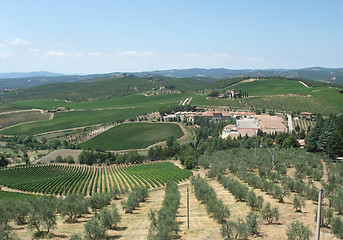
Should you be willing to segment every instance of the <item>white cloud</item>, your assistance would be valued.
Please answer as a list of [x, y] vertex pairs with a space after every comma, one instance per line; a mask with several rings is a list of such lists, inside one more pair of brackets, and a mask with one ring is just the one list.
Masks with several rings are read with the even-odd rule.
[[29, 48], [28, 50], [31, 52], [38, 52], [41, 50], [38, 48]]
[[152, 56], [153, 54], [153, 53], [149, 51], [145, 52], [141, 52], [130, 50], [122, 52], [119, 53], [120, 56]]
[[224, 59], [231, 60], [232, 58], [229, 54], [223, 53], [214, 53], [216, 54], [212, 54], [211, 57], [214, 58]]
[[182, 55], [187, 58], [191, 58], [198, 57], [201, 55], [198, 53], [189, 53]]
[[28, 43], [28, 42], [20, 38], [16, 38], [13, 40], [8, 42], [11, 44], [14, 45], [27, 45]]
[[262, 61], [262, 59], [257, 57], [249, 57], [248, 60], [251, 61], [255, 62]]
[[55, 43], [53, 44], [52, 45], [52, 46], [59, 47], [63, 47], [65, 45], [61, 43]]
[[92, 56], [99, 56], [102, 54], [98, 52], [90, 52], [89, 55]]
[[13, 56], [14, 54], [10, 51], [6, 50], [8, 51], [0, 52], [0, 57], [4, 57]]
[[67, 56], [70, 54], [67, 52], [62, 52], [54, 51], [51, 51], [44, 53], [49, 56], [56, 56], [60, 57]]

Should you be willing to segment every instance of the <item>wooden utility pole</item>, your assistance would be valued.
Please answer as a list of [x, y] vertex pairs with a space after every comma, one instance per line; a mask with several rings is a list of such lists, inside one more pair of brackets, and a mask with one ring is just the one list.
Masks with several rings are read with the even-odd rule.
[[189, 230], [189, 189], [187, 186], [187, 227]]
[[321, 213], [322, 197], [323, 189], [320, 189], [318, 198], [318, 202], [317, 217], [316, 235], [316, 240], [319, 240], [320, 238], [320, 227]]

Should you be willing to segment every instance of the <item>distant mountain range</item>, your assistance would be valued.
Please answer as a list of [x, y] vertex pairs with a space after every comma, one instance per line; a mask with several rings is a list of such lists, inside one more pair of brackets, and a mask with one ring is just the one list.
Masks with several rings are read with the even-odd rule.
[[54, 73], [50, 72], [42, 71], [38, 71], [40, 72], [18, 72], [4, 73], [0, 73], [0, 78], [20, 78], [37, 77], [49, 77], [64, 76], [65, 74]]
[[[343, 68], [333, 68], [311, 67], [312, 68], [294, 69], [243, 69], [237, 70], [221, 68], [206, 69], [202, 68], [182, 69], [162, 70], [142, 72], [137, 72], [127, 73], [128, 74], [143, 77], [151, 75], [157, 75], [178, 78], [198, 77], [203, 79], [205, 81], [214, 81], [220, 79], [251, 76], [251, 77], [262, 76], [280, 76], [290, 78], [300, 78], [332, 83], [335, 84], [343, 84]], [[91, 80], [99, 78], [99, 79], [109, 77], [121, 76], [125, 73], [116, 72], [112, 73], [81, 75], [66, 75], [57, 73], [45, 72], [37, 72], [23, 73], [17, 72], [19, 73], [0, 73], [0, 89], [11, 88], [24, 88], [59, 82], [75, 82]]]

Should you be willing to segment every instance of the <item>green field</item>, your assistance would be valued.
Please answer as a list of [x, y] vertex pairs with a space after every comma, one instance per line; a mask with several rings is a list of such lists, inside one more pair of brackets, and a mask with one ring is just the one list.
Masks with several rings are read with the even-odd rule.
[[136, 116], [144, 114], [158, 110], [162, 106], [174, 106], [176, 103], [170, 103], [168, 104], [154, 105], [144, 106], [146, 107], [129, 108], [110, 110], [97, 110], [62, 112], [56, 113], [53, 120], [47, 120], [19, 125], [0, 131], [1, 134], [14, 135], [33, 135], [46, 132], [66, 129], [97, 124], [113, 122], [133, 118]]
[[21, 106], [14, 104], [6, 102], [0, 102], [0, 113], [3, 112], [8, 112], [10, 111], [23, 110], [28, 108]]
[[0, 115], [0, 129], [1, 129], [12, 126], [18, 124], [26, 122], [36, 121], [49, 119], [50, 115], [51, 114], [45, 113], [43, 113], [35, 111], [33, 112], [16, 112], [4, 114]]
[[177, 124], [167, 123], [130, 123], [119, 125], [79, 145], [85, 149], [117, 150], [138, 149], [146, 148], [151, 145], [159, 142], [164, 141], [170, 136], [174, 136], [176, 139], [182, 136], [183, 132]]
[[31, 198], [35, 197], [35, 195], [29, 194], [27, 194], [15, 192], [1, 191], [0, 189], [0, 200], [11, 200], [16, 199]]
[[249, 96], [270, 95], [293, 94], [308, 94], [313, 89], [307, 88], [299, 82], [294, 80], [290, 80], [273, 78], [271, 79], [262, 80], [258, 80], [251, 82], [243, 82], [230, 87], [225, 89], [237, 89], [235, 90], [240, 91], [248, 92]]
[[235, 107], [243, 107], [243, 105], [239, 102], [237, 100], [225, 99], [207, 99], [207, 95], [198, 95], [193, 97], [191, 103], [192, 105], [203, 106], [216, 106]]
[[179, 182], [188, 178], [192, 173], [188, 170], [179, 168], [172, 163], [168, 162], [155, 162], [147, 164], [123, 165], [100, 166], [66, 165], [61, 164], [33, 165], [0, 169], [0, 184], [13, 189], [17, 189], [22, 191], [47, 194], [60, 195], [74, 193], [78, 194], [91, 195], [97, 192], [98, 193], [111, 192], [114, 188], [121, 191], [126, 190], [131, 190], [138, 186], [145, 187], [150, 189], [164, 185], [169, 181]]
[[316, 114], [328, 115], [331, 113], [337, 114], [343, 112], [343, 94], [339, 94], [334, 88], [326, 86], [308, 88], [296, 80], [292, 80], [273, 78], [272, 79], [258, 80], [251, 82], [242, 82], [221, 90], [219, 89], [220, 92], [224, 92], [229, 89], [236, 89], [237, 91], [248, 92], [249, 97], [238, 100], [222, 99], [206, 99], [206, 95], [194, 96], [191, 104], [199, 106], [222, 106], [244, 108], [249, 107], [259, 109], [268, 109], [277, 111], [300, 112], [310, 112]]
[[251, 97], [243, 99], [241, 101], [252, 107], [259, 109], [269, 109], [279, 111], [298, 112], [310, 112], [316, 114], [328, 115], [331, 113], [337, 114], [343, 112], [343, 96], [333, 89], [326, 88], [322, 90], [313, 92], [308, 96], [272, 96]]
[[20, 101], [13, 103], [15, 105], [19, 107], [26, 107], [44, 109], [54, 109], [60, 107], [64, 107], [72, 109], [90, 109], [109, 108], [132, 107], [152, 105], [158, 104], [169, 103], [179, 103], [183, 99], [187, 98], [190, 95], [184, 94], [164, 94], [153, 96], [149, 96], [139, 95], [133, 94], [135, 95], [131, 95], [103, 100], [83, 102], [71, 102], [67, 101], [50, 99], [46, 100], [36, 100]]

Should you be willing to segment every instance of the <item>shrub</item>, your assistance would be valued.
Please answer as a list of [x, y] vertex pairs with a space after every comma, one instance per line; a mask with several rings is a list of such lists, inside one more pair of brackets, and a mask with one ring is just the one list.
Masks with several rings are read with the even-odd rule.
[[246, 220], [247, 229], [249, 233], [250, 234], [255, 235], [259, 233], [259, 219], [258, 215], [255, 214], [251, 212], [247, 215]]
[[225, 222], [222, 224], [221, 231], [221, 233], [224, 239], [247, 239], [248, 235], [248, 231], [246, 223], [241, 219], [239, 219], [235, 222], [231, 221]]
[[289, 194], [289, 192], [287, 188], [281, 188], [280, 186], [276, 185], [274, 185], [273, 190], [273, 197], [279, 200], [280, 203], [283, 203], [284, 201], [284, 197]]
[[339, 189], [332, 197], [332, 205], [335, 209], [336, 210], [338, 211], [338, 214], [343, 215], [343, 200], [342, 202], [343, 196], [343, 189]]
[[301, 209], [303, 207], [305, 207], [305, 200], [303, 198], [296, 195], [295, 196], [293, 202], [293, 206], [296, 210], [296, 212], [302, 212]]
[[87, 199], [88, 203], [87, 205], [91, 207], [94, 212], [96, 212], [97, 209], [101, 209], [106, 206], [110, 204], [111, 199], [111, 195], [109, 194], [100, 194], [96, 193]]
[[163, 239], [165, 240], [174, 239], [176, 235], [179, 228], [179, 224], [176, 220], [176, 216], [178, 208], [180, 201], [180, 194], [178, 190], [177, 184], [173, 182], [168, 182], [165, 192], [165, 197], [163, 202], [162, 207], [158, 213], [158, 215], [153, 211], [150, 212], [151, 225], [149, 229], [149, 234], [148, 239], [157, 239], [155, 240]]
[[[41, 234], [49, 233], [51, 229], [55, 228], [56, 224], [56, 214], [55, 216], [56, 205], [55, 201], [57, 200], [52, 197], [38, 197], [30, 201], [32, 208], [31, 206], [28, 221], [28, 225], [29, 229], [35, 229], [38, 231], [38, 235], [43, 235]], [[47, 230], [45, 231], [41, 230], [43, 226]]]
[[259, 211], [262, 209], [264, 200], [263, 197], [264, 196], [260, 196], [256, 197], [256, 194], [252, 190], [248, 192], [247, 199], [248, 204], [251, 208], [252, 210]]
[[206, 208], [208, 212], [213, 214], [213, 216], [216, 220], [218, 223], [222, 223], [226, 221], [226, 219], [230, 216], [230, 212], [228, 208], [224, 205], [222, 201], [218, 199], [215, 192], [204, 180], [199, 177], [192, 179], [192, 183], [194, 187], [195, 193], [196, 198], [201, 202], [206, 204]]
[[275, 208], [271, 208], [270, 202], [269, 204], [268, 202], [262, 211], [262, 213], [261, 213], [264, 220], [267, 221], [268, 224], [272, 224], [274, 220], [277, 221], [278, 221], [279, 217], [279, 211], [277, 207]]
[[22, 200], [18, 200], [14, 202], [11, 208], [14, 215], [13, 217], [18, 225], [22, 225], [26, 224], [26, 220], [28, 215], [30, 211], [30, 203], [29, 205], [28, 201]]
[[140, 202], [144, 202], [148, 195], [148, 192], [146, 188], [139, 187], [134, 189], [133, 190], [130, 194], [127, 201], [123, 200], [122, 203], [123, 209], [124, 209], [126, 213], [132, 213], [135, 208], [138, 207]]
[[232, 193], [237, 201], [244, 201], [247, 199], [247, 195], [249, 190], [247, 186], [236, 180], [232, 178], [225, 177], [221, 175], [218, 178], [219, 182], [228, 190]]
[[99, 218], [97, 217], [93, 217], [86, 223], [84, 227], [85, 233], [87, 239], [96, 240], [105, 238], [106, 233], [106, 229], [100, 222]]
[[310, 230], [308, 226], [306, 226], [301, 222], [297, 221], [293, 221], [286, 231], [287, 239], [292, 240], [309, 240], [310, 238], [313, 234]]
[[72, 236], [68, 239], [71, 240], [82, 240], [82, 237], [78, 234], [75, 234], [71, 235]]
[[[322, 207], [321, 209], [321, 213], [320, 226], [323, 227], [329, 227], [329, 226], [331, 223], [333, 216], [333, 210], [330, 208], [326, 208]], [[317, 209], [315, 212], [315, 222], [317, 218]]]
[[67, 222], [72, 221], [74, 221], [83, 214], [89, 213], [88, 212], [88, 208], [86, 203], [84, 199], [81, 195], [71, 194], [64, 198], [66, 199], [61, 200], [59, 206], [58, 205], [58, 210], [61, 214], [62, 217], [68, 216]]
[[9, 240], [19, 240], [19, 239], [15, 233], [13, 233], [12, 228], [5, 224], [0, 224], [0, 239]]
[[333, 219], [331, 229], [332, 229], [332, 233], [337, 237], [341, 239], [343, 239], [343, 222], [341, 218], [339, 217], [337, 217]]
[[99, 214], [99, 218], [102, 226], [103, 226], [107, 229], [115, 229], [120, 221], [121, 219], [121, 217], [116, 206], [117, 205], [112, 205], [111, 210], [106, 209], [108, 208], [103, 208]]

